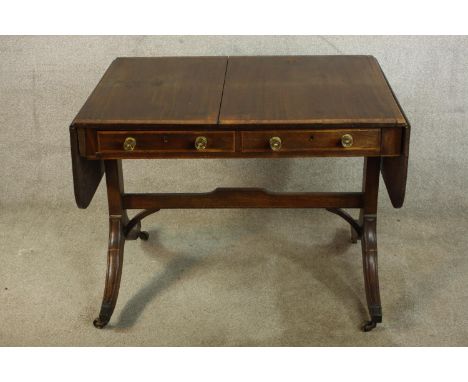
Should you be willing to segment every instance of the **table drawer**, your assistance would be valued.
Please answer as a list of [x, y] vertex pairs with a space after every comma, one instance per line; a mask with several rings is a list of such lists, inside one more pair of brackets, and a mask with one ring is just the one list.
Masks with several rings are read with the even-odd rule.
[[121, 153], [131, 155], [146, 153], [189, 153], [218, 152], [234, 152], [235, 148], [235, 137], [234, 132], [189, 132], [181, 131], [159, 132], [133, 131], [131, 132], [101, 131], [97, 133], [98, 152], [103, 154], [110, 153]]
[[272, 131], [256, 131], [242, 132], [241, 137], [242, 152], [249, 152], [253, 153], [258, 152], [292, 153], [297, 152], [325, 154], [328, 152], [331, 154], [341, 153], [345, 155], [379, 154], [380, 150], [381, 140], [380, 133], [380, 129], [338, 129], [334, 130], [328, 130]]

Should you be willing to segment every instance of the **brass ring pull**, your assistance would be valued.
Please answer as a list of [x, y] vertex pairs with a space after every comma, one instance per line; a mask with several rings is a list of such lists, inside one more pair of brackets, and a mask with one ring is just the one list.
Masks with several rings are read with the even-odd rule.
[[196, 150], [205, 150], [207, 147], [207, 138], [203, 136], [198, 136], [195, 140], [195, 146]]
[[273, 137], [271, 138], [270, 138], [269, 142], [271, 150], [276, 151], [280, 151], [282, 146], [282, 142], [280, 137]]
[[124, 142], [123, 145], [124, 150], [127, 151], [132, 151], [135, 149], [136, 145], [136, 139], [132, 137], [127, 137]]
[[352, 147], [353, 143], [353, 138], [351, 134], [344, 134], [341, 138], [341, 144], [344, 148], [348, 148]]

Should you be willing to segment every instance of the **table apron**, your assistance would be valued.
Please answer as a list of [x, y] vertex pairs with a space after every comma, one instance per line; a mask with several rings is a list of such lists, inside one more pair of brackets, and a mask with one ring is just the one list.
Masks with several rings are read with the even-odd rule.
[[[347, 128], [285, 129], [221, 131], [205, 130], [168, 131], [152, 130], [112, 130], [78, 129], [80, 155], [88, 159], [101, 159], [105, 160], [126, 159], [171, 159], [228, 158], [285, 158], [308, 157], [393, 157], [401, 155], [402, 128], [373, 128]], [[346, 135], [352, 136], [353, 140], [350, 147], [343, 147], [341, 140]], [[270, 141], [273, 137], [282, 142], [277, 150], [272, 150]], [[206, 147], [201, 149], [195, 148], [195, 141], [202, 137], [206, 143]], [[126, 140], [131, 140], [133, 145], [128, 151], [124, 146]]]

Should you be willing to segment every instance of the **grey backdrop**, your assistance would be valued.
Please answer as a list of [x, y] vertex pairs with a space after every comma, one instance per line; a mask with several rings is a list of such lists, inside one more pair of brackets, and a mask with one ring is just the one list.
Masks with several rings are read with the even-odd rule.
[[[468, 187], [468, 37], [406, 36], [271, 36], [27, 37], [1, 36], [0, 41], [0, 261], [0, 344], [370, 344], [468, 344], [466, 274]], [[114, 317], [118, 327], [131, 328], [128, 333], [96, 332], [89, 323], [97, 312], [103, 286], [106, 240], [106, 198], [102, 183], [89, 210], [79, 212], [74, 204], [68, 133], [69, 124], [112, 60], [118, 56], [211, 55], [284, 55], [289, 54], [372, 54], [378, 59], [412, 124], [408, 189], [404, 209], [394, 212], [381, 183], [379, 227], [384, 307], [387, 322], [376, 337], [363, 337], [356, 329], [357, 320], [365, 316], [365, 309], [356, 307], [353, 301], [364, 300], [359, 264], [359, 247], [342, 247], [348, 232], [339, 229], [333, 239], [334, 226], [344, 230], [344, 223], [320, 211], [250, 211], [164, 212], [147, 220], [146, 227], [159, 227], [152, 244], [128, 244], [121, 297]], [[253, 160], [128, 161], [123, 164], [128, 191], [208, 191], [218, 187], [240, 186], [265, 187], [273, 190], [318, 191], [359, 190], [362, 159], [288, 159], [271, 161]], [[189, 287], [207, 299], [190, 307], [206, 321], [186, 318], [183, 308], [160, 302], [166, 292], [181, 301], [188, 293], [180, 273], [199, 260], [196, 248], [220, 267], [228, 261], [223, 256], [232, 255], [228, 267], [212, 274], [207, 270]], [[231, 279], [233, 290], [215, 293], [212, 285], [203, 290], [203, 280], [212, 280], [215, 286]], [[154, 312], [134, 325], [151, 300], [155, 300]], [[342, 323], [335, 312], [343, 305], [350, 318]], [[219, 310], [204, 316], [207, 301]], [[298, 260], [301, 267], [293, 269], [295, 284], [286, 281]], [[170, 326], [152, 321], [165, 314]], [[350, 263], [339, 256], [353, 251]], [[239, 296], [238, 305], [223, 305]], [[333, 297], [322, 295], [324, 284]], [[318, 257], [307, 254], [318, 247]], [[274, 301], [257, 310], [262, 301]], [[339, 327], [323, 331], [332, 322]], [[323, 284], [310, 285], [311, 277]], [[20, 318], [22, 325], [8, 325]], [[279, 275], [270, 286], [271, 274]], [[297, 296], [297, 304], [291, 303], [291, 295]], [[322, 303], [315, 309], [313, 298]], [[273, 270], [267, 276], [261, 269]], [[242, 257], [251, 250], [249, 260]], [[242, 289], [252, 283], [252, 290]], [[348, 296], [350, 288], [357, 292]]]

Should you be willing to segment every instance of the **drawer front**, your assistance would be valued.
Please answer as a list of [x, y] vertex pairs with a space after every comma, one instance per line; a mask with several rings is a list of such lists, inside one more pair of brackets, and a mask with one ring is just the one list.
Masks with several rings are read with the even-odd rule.
[[283, 131], [258, 131], [242, 132], [241, 137], [242, 152], [259, 153], [266, 152], [279, 153], [314, 153], [326, 155], [328, 151], [329, 154], [357, 155], [376, 154], [380, 153], [381, 138], [380, 137], [380, 129], [339, 129], [335, 130], [317, 130]]
[[235, 148], [235, 137], [234, 132], [186, 132], [180, 131], [162, 132], [156, 132], [134, 131], [130, 132], [100, 131], [97, 135], [97, 151], [102, 154], [117, 154], [135, 155], [148, 153], [195, 153], [224, 152], [234, 152]]

